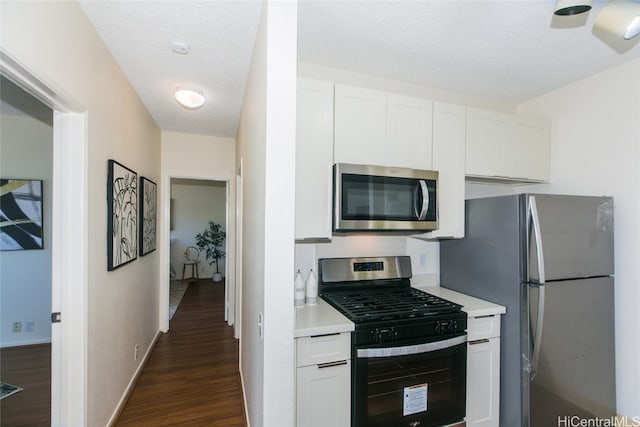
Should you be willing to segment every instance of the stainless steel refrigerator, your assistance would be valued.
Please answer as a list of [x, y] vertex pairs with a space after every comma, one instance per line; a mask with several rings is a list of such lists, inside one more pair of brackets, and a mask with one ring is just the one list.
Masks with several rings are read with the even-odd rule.
[[506, 306], [506, 312], [501, 323], [500, 375], [500, 425], [504, 427], [570, 425], [570, 417], [605, 418], [615, 415], [614, 298], [614, 211], [612, 198], [531, 194], [467, 200], [465, 216], [465, 239], [441, 241], [440, 249], [441, 286]]

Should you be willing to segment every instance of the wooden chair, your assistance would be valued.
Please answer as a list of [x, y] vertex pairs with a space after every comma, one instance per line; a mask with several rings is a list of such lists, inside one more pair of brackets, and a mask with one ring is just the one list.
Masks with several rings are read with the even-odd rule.
[[[199, 280], [199, 276], [198, 273], [200, 260], [199, 259], [200, 252], [199, 249], [193, 246], [188, 246], [185, 250], [184, 254], [185, 258], [183, 262], [182, 277], [181, 282], [184, 282], [186, 280]], [[191, 276], [185, 278], [185, 274], [187, 267], [191, 267]]]

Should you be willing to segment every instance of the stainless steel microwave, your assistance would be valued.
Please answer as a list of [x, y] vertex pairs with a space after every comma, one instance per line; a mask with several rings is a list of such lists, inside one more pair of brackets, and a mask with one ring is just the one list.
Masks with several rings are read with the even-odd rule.
[[401, 168], [338, 163], [333, 166], [333, 231], [338, 232], [379, 231], [412, 232], [424, 232], [438, 229], [438, 172]]

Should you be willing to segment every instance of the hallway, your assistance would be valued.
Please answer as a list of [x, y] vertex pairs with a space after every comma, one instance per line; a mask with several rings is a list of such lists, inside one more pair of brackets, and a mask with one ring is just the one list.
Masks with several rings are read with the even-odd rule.
[[213, 283], [210, 279], [201, 279], [190, 284], [170, 324], [170, 332], [161, 335], [116, 425], [121, 426], [246, 426], [240, 377], [238, 369], [238, 341], [233, 338], [233, 329], [224, 322], [224, 283]]

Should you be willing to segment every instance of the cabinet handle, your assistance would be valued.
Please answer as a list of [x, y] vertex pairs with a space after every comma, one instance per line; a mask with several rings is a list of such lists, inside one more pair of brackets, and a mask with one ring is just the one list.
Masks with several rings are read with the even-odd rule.
[[341, 360], [343, 361], [338, 361], [325, 363], [319, 364], [317, 365], [319, 369], [327, 368], [332, 367], [344, 365], [348, 364], [346, 360]]
[[469, 345], [482, 344], [491, 342], [489, 340], [489, 339], [482, 339], [478, 340], [470, 341], [468, 343]]
[[480, 316], [476, 316], [472, 318], [474, 319], [478, 319], [487, 318], [495, 317], [495, 315], [484, 315]]
[[320, 338], [325, 337], [336, 336], [341, 334], [339, 333], [329, 333], [331, 334], [326, 334], [316, 335], [310, 336], [310, 339]]

